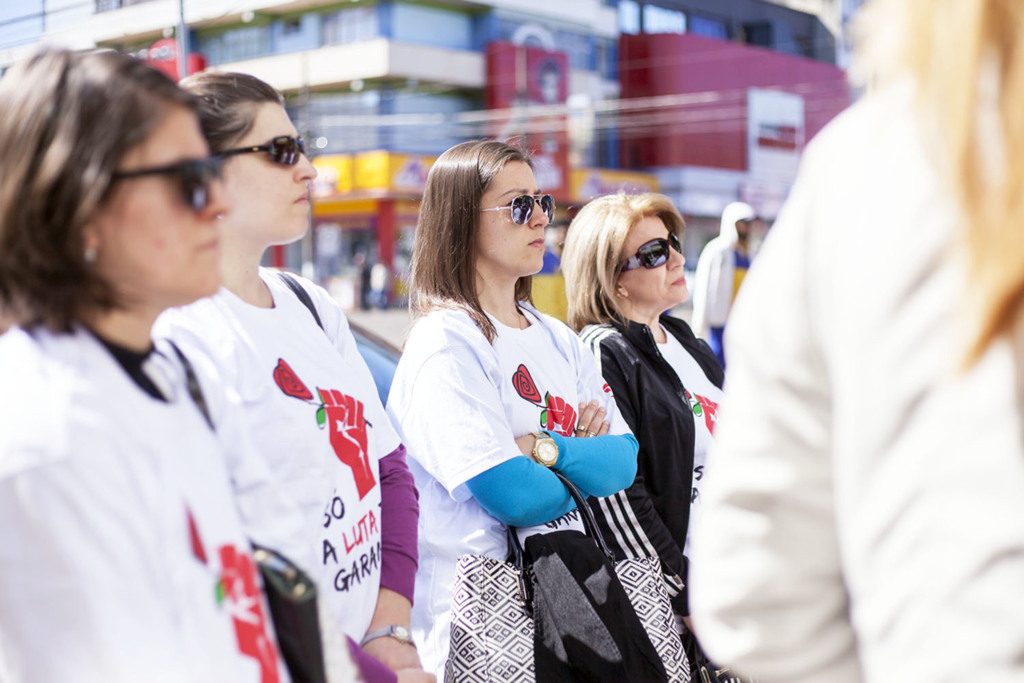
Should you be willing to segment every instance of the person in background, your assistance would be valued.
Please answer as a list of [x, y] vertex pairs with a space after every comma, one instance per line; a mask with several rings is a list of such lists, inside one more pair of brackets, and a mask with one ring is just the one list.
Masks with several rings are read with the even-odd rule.
[[561, 259], [569, 223], [568, 219], [561, 219], [549, 224], [544, 230], [545, 248], [541, 270], [532, 277], [532, 303], [539, 311], [565, 322], [567, 315], [567, 307], [565, 291], [565, 280], [561, 267]]
[[730, 368], [702, 519], [693, 541], [691, 607], [696, 630], [710, 656], [762, 681], [854, 683], [1024, 680], [1024, 441], [1024, 229], [1024, 6], [1016, 0], [876, 0], [865, 7], [861, 73], [872, 89], [810, 142], [795, 186], [737, 300], [726, 345]]
[[693, 296], [692, 327], [696, 334], [707, 341], [715, 353], [721, 365], [725, 368], [725, 357], [723, 345], [723, 334], [734, 301], [751, 263], [751, 232], [761, 223], [751, 206], [742, 202], [732, 202], [722, 212], [720, 234], [705, 246], [699, 258], [696, 270]]
[[610, 497], [589, 501], [606, 539], [620, 557], [659, 557], [681, 632], [683, 620], [688, 617], [687, 574], [691, 527], [700, 503], [705, 471], [708, 467], [724, 373], [709, 345], [695, 336], [687, 323], [664, 312], [688, 299], [681, 242], [685, 221], [667, 197], [652, 193], [633, 195], [621, 193], [593, 199], [577, 214], [563, 254], [570, 324], [593, 352], [620, 411], [639, 443], [637, 478], [630, 487]]
[[[318, 581], [323, 644], [329, 679], [340, 681], [337, 665], [348, 657], [345, 635], [406, 681], [428, 680], [408, 633], [416, 564], [417, 497], [401, 441], [392, 428], [340, 307], [323, 289], [304, 279], [272, 272], [258, 265], [269, 246], [300, 240], [309, 226], [308, 185], [316, 174], [277, 91], [256, 77], [240, 74], [207, 72], [186, 78], [182, 85], [198, 98], [201, 127], [213, 152], [224, 158], [225, 183], [235, 208], [220, 220], [223, 245], [221, 264], [225, 284], [214, 296], [163, 316], [160, 330], [184, 349], [198, 349], [212, 357], [228, 382], [240, 393], [256, 448], [231, 465], [248, 532], [257, 543], [281, 552]], [[293, 508], [272, 508], [277, 499], [244, 477], [251, 460], [266, 466]], [[353, 650], [374, 680], [394, 680], [394, 675], [376, 670], [360, 650]]]
[[530, 306], [530, 276], [540, 270], [544, 251], [544, 229], [554, 213], [553, 198], [539, 191], [528, 157], [520, 149], [498, 141], [474, 141], [456, 145], [440, 156], [428, 175], [412, 259], [411, 306], [416, 317], [395, 376], [387, 408], [410, 451], [412, 468], [421, 495], [420, 560], [412, 627], [426, 668], [442, 675], [449, 655], [452, 597], [456, 559], [470, 553], [504, 560], [507, 554], [506, 525], [517, 527], [522, 538], [557, 529], [582, 528], [571, 496], [551, 469], [557, 470], [588, 494], [611, 495], [628, 486], [635, 476], [636, 443], [603, 386], [593, 358], [570, 329]]
[[[0, 337], [0, 553], [0, 678], [7, 682], [226, 681], [269, 683], [287, 680], [231, 487], [225, 459], [251, 446], [238, 407], [202, 357], [186, 359], [151, 333], [160, 312], [214, 293], [220, 285], [218, 215], [229, 210], [218, 158], [212, 158], [197, 121], [195, 100], [162, 73], [133, 58], [114, 53], [48, 49], [12, 67], [0, 81], [0, 309], [11, 328]], [[249, 476], [258, 485], [269, 481], [268, 472], [253, 470]], [[193, 389], [198, 385], [202, 392], [207, 423]]]

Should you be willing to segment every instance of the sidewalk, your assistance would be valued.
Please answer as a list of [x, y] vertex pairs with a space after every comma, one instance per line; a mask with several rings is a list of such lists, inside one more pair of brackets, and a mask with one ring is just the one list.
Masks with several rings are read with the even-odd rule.
[[[401, 349], [411, 325], [411, 317], [407, 307], [382, 310], [353, 310], [346, 313], [347, 317], [354, 323], [363, 327], [383, 338], [398, 348]], [[692, 307], [687, 303], [673, 310], [673, 315], [680, 318], [689, 323], [691, 317]]]

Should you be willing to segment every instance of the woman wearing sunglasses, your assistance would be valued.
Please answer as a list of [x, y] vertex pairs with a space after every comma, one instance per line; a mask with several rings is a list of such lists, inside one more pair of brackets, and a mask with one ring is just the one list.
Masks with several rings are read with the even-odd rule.
[[[161, 311], [214, 293], [220, 283], [217, 215], [230, 209], [220, 178], [221, 160], [211, 158], [196, 117], [194, 99], [156, 69], [114, 52], [87, 53], [49, 49], [13, 67], [0, 82], [0, 314], [12, 326], [0, 340], [0, 567], [0, 677], [5, 681], [248, 681], [262, 683], [282, 680], [278, 655], [231, 487], [225, 457], [249, 446], [237, 410], [197, 356], [194, 367], [165, 342], [154, 344], [151, 329]], [[218, 430], [213, 431], [191, 389], [201, 385], [203, 408]]]
[[[308, 185], [316, 174], [277, 91], [263, 81], [243, 74], [204, 73], [186, 79], [182, 85], [199, 98], [200, 124], [213, 152], [224, 159], [225, 185], [235, 208], [221, 218], [224, 286], [215, 296], [164, 316], [161, 328], [183, 348], [202, 350], [215, 359], [222, 374], [242, 397], [256, 446], [246, 459], [231, 463], [244, 517], [254, 541], [284, 554], [314, 576], [320, 589], [321, 636], [330, 680], [345, 680], [335, 665], [347, 656], [346, 636], [406, 681], [433, 680], [422, 669], [408, 633], [416, 563], [417, 497], [402, 445], [386, 415], [367, 367], [358, 352], [345, 315], [327, 292], [308, 281], [262, 269], [259, 263], [269, 246], [293, 242], [304, 236], [309, 224]], [[269, 468], [292, 508], [276, 509], [271, 493], [250, 485], [247, 472], [251, 463]], [[364, 656], [361, 664], [372, 669], [371, 680], [394, 680], [394, 674]]]
[[616, 410], [591, 355], [567, 326], [537, 312], [529, 303], [531, 276], [543, 267], [544, 229], [555, 211], [552, 197], [539, 192], [530, 162], [521, 150], [498, 141], [465, 142], [446, 151], [430, 170], [421, 207], [412, 262], [411, 305], [417, 319], [407, 341], [391, 389], [387, 408], [409, 449], [421, 498], [420, 559], [412, 626], [425, 667], [442, 675], [449, 652], [450, 613], [456, 559], [467, 553], [505, 559], [507, 552], [506, 525], [518, 527], [522, 537], [558, 528], [578, 528], [579, 522], [569, 493], [549, 468], [559, 471], [587, 493], [607, 496], [627, 486], [634, 478], [636, 443]]
[[689, 614], [686, 590], [690, 523], [700, 503], [700, 490], [722, 391], [723, 371], [709, 346], [694, 335], [687, 323], [665, 312], [688, 299], [680, 241], [684, 228], [684, 220], [668, 198], [660, 194], [603, 196], [588, 203], [573, 220], [563, 254], [570, 324], [591, 348], [624, 418], [639, 441], [638, 474], [629, 489], [591, 504], [608, 540], [622, 555], [660, 556], [673, 607], [680, 618]]

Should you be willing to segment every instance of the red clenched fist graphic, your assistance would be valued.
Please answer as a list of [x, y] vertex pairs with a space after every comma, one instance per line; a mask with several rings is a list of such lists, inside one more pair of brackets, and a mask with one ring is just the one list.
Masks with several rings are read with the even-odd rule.
[[368, 454], [366, 424], [364, 418], [364, 404], [353, 397], [336, 390], [318, 390], [324, 405], [326, 426], [329, 430], [330, 442], [338, 459], [352, 470], [360, 500], [375, 486], [375, 477]]
[[554, 395], [545, 394], [547, 409], [541, 413], [542, 426], [547, 430], [552, 431], [556, 430], [565, 436], [571, 436], [575, 428], [577, 417], [575, 409], [562, 398]]
[[703, 410], [706, 425], [709, 432], [713, 434], [717, 419], [718, 404], [705, 397], [694, 394], [694, 398], [699, 402]]
[[233, 619], [240, 652], [257, 660], [260, 666], [262, 683], [278, 683], [277, 650], [267, 631], [268, 623], [264, 616], [255, 574], [255, 566], [250, 556], [238, 552], [233, 546], [225, 545], [219, 549], [222, 571], [220, 588]]

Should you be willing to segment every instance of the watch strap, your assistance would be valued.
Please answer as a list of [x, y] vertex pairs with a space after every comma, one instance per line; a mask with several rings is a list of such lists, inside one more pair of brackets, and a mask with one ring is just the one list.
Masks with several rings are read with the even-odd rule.
[[360, 642], [360, 647], [365, 647], [366, 644], [375, 639], [385, 637], [391, 637], [401, 642], [415, 646], [408, 628], [401, 625], [391, 625], [368, 632]]

